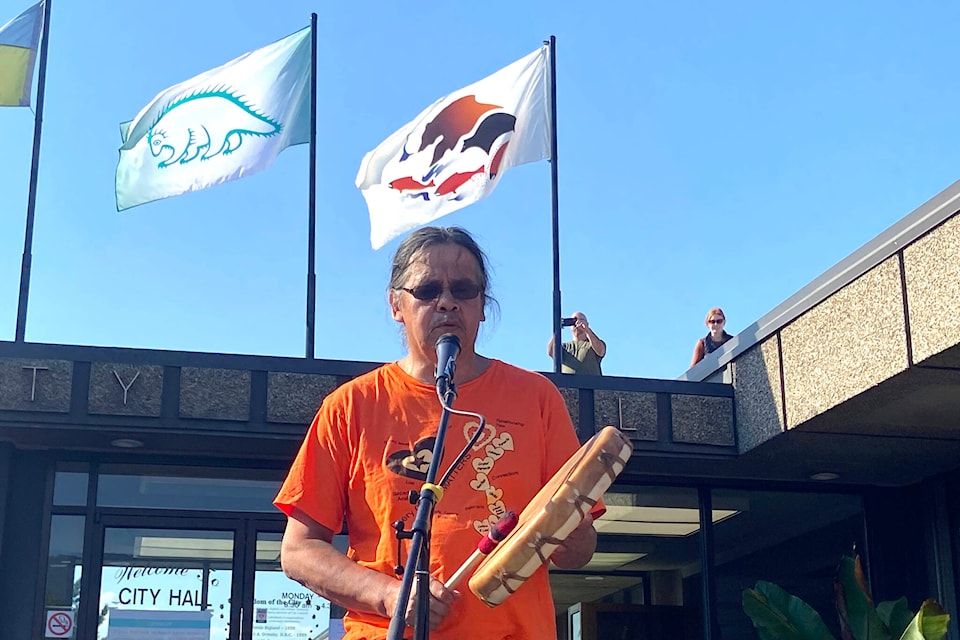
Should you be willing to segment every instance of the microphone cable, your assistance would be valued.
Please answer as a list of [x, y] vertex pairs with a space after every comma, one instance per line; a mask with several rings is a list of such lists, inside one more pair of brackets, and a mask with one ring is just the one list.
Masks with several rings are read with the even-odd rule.
[[481, 414], [473, 412], [454, 409], [448, 405], [443, 394], [438, 387], [437, 392], [438, 398], [442, 407], [452, 414], [477, 418], [479, 421], [479, 425], [475, 433], [467, 443], [463, 450], [462, 450], [450, 465], [438, 484], [443, 487], [445, 487], [450, 475], [460, 464], [479, 439], [485, 430], [485, 417]]

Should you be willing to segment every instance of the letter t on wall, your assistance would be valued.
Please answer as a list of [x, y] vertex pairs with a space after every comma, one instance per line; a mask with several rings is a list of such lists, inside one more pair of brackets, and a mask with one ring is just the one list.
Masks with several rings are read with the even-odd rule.
[[37, 372], [41, 370], [47, 371], [49, 367], [35, 366], [24, 366], [23, 369], [26, 370], [32, 370], [32, 380], [30, 401], [34, 402], [36, 398], [36, 394]]

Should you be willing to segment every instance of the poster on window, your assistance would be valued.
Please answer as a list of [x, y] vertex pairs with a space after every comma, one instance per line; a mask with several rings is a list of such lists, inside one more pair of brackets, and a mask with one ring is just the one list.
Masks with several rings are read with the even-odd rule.
[[338, 640], [343, 635], [331, 633], [330, 603], [302, 586], [285, 577], [281, 572], [257, 571], [255, 582], [253, 640], [270, 640], [277, 638], [296, 640], [313, 640], [317, 639]]
[[211, 613], [207, 611], [111, 609], [107, 613], [108, 625], [108, 633], [105, 640], [210, 640], [211, 630]]

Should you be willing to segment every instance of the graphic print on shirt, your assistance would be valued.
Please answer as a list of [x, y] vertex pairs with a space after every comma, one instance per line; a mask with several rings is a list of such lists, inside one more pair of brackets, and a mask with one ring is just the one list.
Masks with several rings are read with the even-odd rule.
[[389, 471], [401, 476], [421, 481], [425, 481], [427, 477], [427, 472], [432, 459], [436, 438], [432, 436], [420, 440], [415, 443], [412, 451], [408, 449], [402, 449], [388, 455], [386, 459], [386, 466]]
[[[508, 452], [514, 451], [514, 443], [512, 435], [508, 432], [499, 433], [493, 425], [487, 423], [484, 427], [485, 431], [472, 449], [475, 453], [471, 460], [471, 464], [477, 475], [469, 482], [472, 489], [484, 494], [488, 510], [490, 514], [485, 520], [474, 520], [473, 525], [478, 533], [485, 536], [496, 522], [507, 513], [508, 509], [503, 500], [503, 490], [493, 485], [490, 479], [497, 462]], [[478, 422], [469, 422], [464, 425], [464, 436], [468, 441], [480, 426]]]
[[[466, 469], [466, 480], [472, 490], [480, 493], [488, 515], [481, 519], [473, 519], [472, 526], [481, 535], [486, 535], [491, 529], [510, 509], [504, 499], [504, 490], [494, 485], [491, 479], [498, 461], [506, 455], [515, 450], [514, 440], [511, 433], [486, 423], [482, 434], [467, 457], [451, 475], [449, 481], [454, 483], [460, 474]], [[417, 440], [412, 447], [392, 440], [388, 445], [382, 462], [389, 472], [401, 477], [422, 482], [426, 480], [436, 441], [435, 435]], [[463, 425], [464, 443], [470, 440], [480, 426], [475, 420]], [[406, 500], [407, 491], [398, 491], [394, 497], [401, 502]], [[399, 519], [405, 522], [414, 515], [414, 510], [410, 510]], [[445, 469], [439, 469], [440, 477], [445, 473]], [[515, 511], [521, 505], [513, 505]]]

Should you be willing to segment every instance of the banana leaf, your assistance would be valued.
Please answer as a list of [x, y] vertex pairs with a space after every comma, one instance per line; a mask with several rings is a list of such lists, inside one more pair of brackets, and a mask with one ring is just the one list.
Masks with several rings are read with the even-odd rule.
[[750, 617], [762, 640], [835, 640], [820, 616], [815, 610], [802, 600], [790, 594], [775, 584], [764, 581], [758, 581], [753, 589], [743, 590], [742, 601], [744, 612]]
[[896, 639], [901, 637], [915, 616], [914, 612], [910, 610], [905, 596], [899, 599], [895, 601], [880, 602], [877, 606], [877, 613], [884, 624], [890, 631], [890, 637]]
[[839, 613], [845, 637], [849, 634], [854, 640], [887, 640], [891, 638], [890, 632], [879, 617], [868, 592], [859, 559], [845, 556], [841, 559], [836, 584], [837, 609]]
[[949, 616], [943, 608], [936, 602], [932, 600], [927, 600], [922, 603], [920, 610], [900, 638], [900, 640], [941, 640], [946, 636]]

